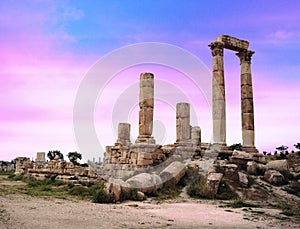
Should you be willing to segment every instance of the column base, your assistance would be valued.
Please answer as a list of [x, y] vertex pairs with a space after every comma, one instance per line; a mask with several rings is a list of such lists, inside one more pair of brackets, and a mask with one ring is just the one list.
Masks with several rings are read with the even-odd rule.
[[141, 143], [154, 144], [156, 143], [155, 139], [151, 136], [145, 135], [141, 135], [140, 137], [139, 135], [135, 142], [136, 143]]
[[210, 148], [210, 150], [218, 152], [225, 152], [229, 151], [229, 149], [226, 143], [213, 143]]
[[248, 153], [255, 154], [260, 152], [257, 150], [255, 146], [242, 146], [242, 150]]

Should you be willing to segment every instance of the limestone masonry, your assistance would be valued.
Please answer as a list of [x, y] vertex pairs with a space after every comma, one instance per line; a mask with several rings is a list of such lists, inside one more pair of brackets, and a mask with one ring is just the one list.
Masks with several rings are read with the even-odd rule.
[[[131, 127], [130, 123], [119, 123], [118, 128], [118, 136], [113, 146], [107, 146], [102, 165], [90, 164], [88, 168], [80, 168], [69, 162], [57, 160], [46, 162], [44, 152], [37, 153], [36, 162], [31, 162], [29, 158], [20, 157], [16, 159], [16, 174], [32, 174], [37, 177], [41, 176], [58, 175], [65, 178], [75, 176], [86, 177], [90, 179], [100, 178], [105, 180], [122, 178], [124, 180], [138, 173], [143, 174], [141, 177], [147, 177], [151, 180], [160, 180], [159, 185], [170, 180], [166, 172], [160, 173], [167, 168], [173, 176], [181, 177], [184, 170], [176, 170], [173, 165], [180, 165], [179, 168], [183, 166], [182, 162], [189, 160], [198, 160], [200, 172], [207, 172], [214, 162], [217, 156], [223, 154], [231, 156], [230, 161], [244, 167], [248, 164], [246, 163], [255, 161], [260, 163], [264, 163], [264, 157], [257, 150], [255, 146], [254, 135], [254, 113], [251, 66], [251, 59], [254, 52], [248, 49], [249, 42], [225, 35], [217, 37], [209, 46], [212, 54], [212, 109], [213, 131], [213, 144], [201, 142], [201, 127], [197, 126], [191, 126], [190, 121], [190, 104], [185, 102], [179, 101], [176, 105], [176, 113], [172, 114], [176, 117], [176, 138], [172, 144], [162, 146], [156, 143], [154, 136], [152, 136], [153, 131], [154, 97], [155, 97], [154, 90], [155, 82], [153, 73], [140, 73], [139, 111], [139, 134], [136, 140], [131, 142]], [[242, 135], [243, 140], [242, 145], [244, 152], [234, 153], [228, 149], [226, 142], [226, 108], [223, 53], [225, 48], [236, 52], [240, 60], [241, 105]], [[222, 176], [217, 173], [212, 173], [208, 180], [212, 186], [218, 186], [218, 182]], [[156, 173], [155, 177], [145, 174], [145, 170], [149, 173]], [[138, 182], [134, 179], [130, 180], [131, 183]], [[243, 179], [243, 174], [239, 174], [242, 181]]]

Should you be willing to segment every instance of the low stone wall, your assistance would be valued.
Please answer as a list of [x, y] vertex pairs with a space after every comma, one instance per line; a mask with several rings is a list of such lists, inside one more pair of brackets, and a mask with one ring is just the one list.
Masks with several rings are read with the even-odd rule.
[[39, 179], [47, 178], [48, 177], [55, 176], [59, 179], [68, 180], [79, 179], [85, 179], [83, 180], [89, 179], [94, 180], [98, 178], [94, 171], [91, 167], [87, 167], [75, 166], [72, 162], [68, 162], [60, 160], [52, 160], [48, 162], [32, 162], [29, 158], [23, 157], [17, 157], [16, 160], [16, 168], [15, 175], [30, 175]]
[[11, 162], [5, 161], [0, 161], [0, 171], [15, 171], [15, 164]]

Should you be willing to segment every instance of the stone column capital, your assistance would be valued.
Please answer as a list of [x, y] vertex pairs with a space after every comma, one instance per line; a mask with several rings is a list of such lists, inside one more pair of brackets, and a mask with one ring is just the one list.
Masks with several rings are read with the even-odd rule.
[[251, 64], [251, 60], [252, 56], [255, 52], [250, 50], [244, 50], [239, 52], [236, 54], [240, 59], [240, 61], [241, 63], [246, 62], [250, 62]]
[[210, 47], [212, 54], [212, 56], [217, 56], [215, 55], [223, 56], [224, 45], [222, 43], [218, 42], [213, 42], [208, 45]]

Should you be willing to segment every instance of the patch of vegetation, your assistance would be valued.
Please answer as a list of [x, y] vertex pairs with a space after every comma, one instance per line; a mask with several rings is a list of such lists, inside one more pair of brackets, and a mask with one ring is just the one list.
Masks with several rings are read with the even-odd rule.
[[258, 208], [261, 206], [254, 204], [245, 202], [245, 200], [241, 198], [237, 198], [239, 199], [235, 199], [231, 204], [228, 204], [228, 207], [236, 208], [249, 207], [253, 207]]
[[95, 194], [93, 196], [92, 201], [95, 203], [113, 203], [114, 199], [113, 196], [112, 196], [109, 194], [103, 189], [98, 189], [100, 190], [97, 190]]
[[187, 191], [187, 192], [190, 197], [197, 198], [212, 199], [214, 196], [211, 190], [208, 186], [207, 184], [206, 177], [202, 177], [200, 176], [193, 180], [192, 183], [188, 186]]
[[174, 185], [170, 186], [166, 186], [159, 190], [155, 191], [151, 194], [152, 197], [156, 197], [157, 200], [161, 200], [172, 199], [178, 197], [181, 192], [182, 189], [183, 188], [178, 185]]
[[199, 173], [198, 175], [199, 170], [198, 168], [192, 167], [188, 167], [185, 174], [181, 180], [179, 181], [178, 185], [182, 187], [184, 187], [188, 185], [192, 182], [199, 177]]
[[286, 216], [296, 216], [300, 217], [300, 215], [299, 211], [296, 211], [292, 205], [286, 204], [284, 204], [280, 206], [280, 209], [283, 211], [279, 214], [282, 214]]
[[229, 150], [233, 150], [231, 151], [235, 150], [242, 151], [242, 144], [240, 143], [236, 143], [238, 144], [234, 144], [230, 146], [229, 145]]
[[14, 174], [14, 171], [0, 171], [0, 175], [10, 175]]

